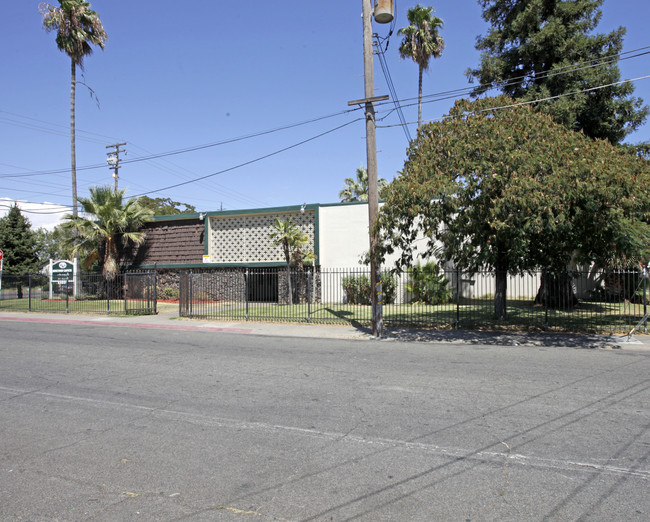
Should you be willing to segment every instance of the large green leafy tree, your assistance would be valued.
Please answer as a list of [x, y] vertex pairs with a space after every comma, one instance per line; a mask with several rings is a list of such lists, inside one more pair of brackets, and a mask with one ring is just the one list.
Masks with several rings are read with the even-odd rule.
[[13, 205], [5, 217], [0, 218], [0, 248], [3, 252], [3, 270], [9, 274], [26, 274], [30, 272], [37, 271], [41, 265], [37, 253], [38, 248], [37, 237], [34, 231], [31, 230], [31, 225], [28, 219], [22, 215], [21, 211], [17, 205]]
[[51, 230], [40, 228], [35, 231], [38, 248], [38, 258], [44, 263], [50, 260], [62, 260], [73, 258], [72, 248], [65, 245], [71, 244], [74, 238], [70, 237], [70, 232], [62, 229], [61, 225], [57, 225]]
[[411, 265], [417, 238], [424, 235], [427, 254], [452, 262], [462, 269], [486, 268], [496, 271], [495, 316], [502, 319], [506, 313], [507, 274], [542, 268], [564, 271], [570, 262], [631, 263], [646, 257], [650, 236], [650, 193], [646, 188], [650, 182], [650, 169], [647, 161], [623, 151], [603, 140], [595, 141], [554, 122], [551, 118], [526, 106], [498, 110], [513, 103], [511, 99], [503, 96], [473, 101], [461, 100], [456, 103], [446, 120], [425, 125], [409, 149], [403, 174], [395, 180], [378, 220], [382, 255], [401, 249], [400, 267]]
[[40, 4], [40, 11], [43, 17], [43, 27], [48, 31], [56, 31], [56, 43], [59, 50], [66, 53], [71, 58], [70, 118], [71, 154], [72, 198], [73, 215], [78, 215], [77, 196], [76, 167], [75, 111], [76, 77], [77, 66], [83, 70], [83, 59], [93, 52], [93, 45], [98, 46], [103, 50], [107, 36], [97, 13], [92, 10], [89, 2], [82, 0], [59, 0], [59, 7], [44, 3]]
[[[367, 169], [363, 167], [359, 167], [356, 171], [356, 179], [352, 178], [346, 178], [344, 181], [344, 187], [339, 193], [340, 202], [363, 202], [368, 201], [368, 176]], [[378, 180], [379, 199], [384, 199], [389, 188], [389, 184], [383, 177]]]
[[153, 211], [141, 207], [137, 199], [130, 199], [124, 202], [124, 190], [115, 190], [108, 186], [90, 187], [90, 198], [80, 198], [79, 202], [87, 217], [69, 215], [65, 216], [65, 222], [61, 225], [63, 229], [75, 232], [78, 236], [77, 244], [73, 247], [75, 254], [79, 254], [86, 258], [89, 264], [96, 260], [101, 263], [103, 274], [107, 277], [111, 277], [118, 273], [121, 258], [129, 252], [132, 247], [144, 243], [145, 235], [141, 230], [142, 226], [153, 218]]
[[171, 198], [150, 198], [146, 196], [140, 196], [139, 201], [141, 207], [151, 209], [155, 216], [164, 215], [173, 215], [189, 213], [196, 213], [196, 208], [192, 205], [172, 200]]
[[554, 119], [572, 130], [583, 130], [589, 137], [606, 139], [615, 144], [643, 124], [648, 112], [641, 99], [632, 96], [634, 88], [631, 83], [612, 85], [621, 80], [617, 57], [622, 50], [625, 29], [621, 27], [607, 34], [592, 34], [600, 19], [603, 0], [478, 0], [483, 9], [483, 18], [492, 25], [486, 35], [478, 38], [476, 48], [481, 51], [481, 60], [478, 68], [466, 71], [469, 78], [481, 82], [473, 94], [478, 95], [493, 87], [518, 100], [536, 100], [562, 96], [536, 105], [539, 109], [552, 115]]
[[407, 11], [408, 26], [400, 29], [397, 33], [404, 37], [399, 49], [400, 56], [405, 59], [412, 59], [418, 66], [418, 128], [420, 128], [422, 120], [422, 88], [423, 72], [429, 69], [430, 58], [441, 58], [444, 48], [444, 41], [439, 32], [443, 24], [443, 20], [433, 15], [433, 8], [417, 5]]

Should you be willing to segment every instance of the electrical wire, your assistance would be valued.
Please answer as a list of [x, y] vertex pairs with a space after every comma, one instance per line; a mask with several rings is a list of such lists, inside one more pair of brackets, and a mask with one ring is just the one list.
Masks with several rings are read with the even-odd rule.
[[[636, 81], [650, 78], [650, 75], [646, 75], [641, 77], [619, 81], [608, 84], [572, 92], [538, 99], [525, 101], [497, 107], [493, 107], [485, 110], [477, 111], [474, 113], [491, 112], [497, 110], [503, 110], [520, 106], [535, 104], [574, 95], [598, 90], [614, 86]], [[443, 116], [443, 117], [427, 120], [424, 122], [427, 123], [442, 121], [456, 117], [454, 116]], [[379, 128], [387, 128], [400, 126], [403, 124], [399, 124], [376, 126]], [[413, 124], [416, 122], [411, 122], [409, 123]]]
[[385, 52], [387, 49], [390, 36], [390, 32], [388, 36], [385, 40], [386, 42], [386, 48], [384, 49], [376, 34], [376, 47], [378, 50], [378, 56], [380, 65], [388, 87], [395, 109], [396, 110], [408, 143], [412, 141], [409, 129], [400, 104], [398, 98], [396, 91], [385, 56]]
[[[281, 131], [353, 112], [361, 108], [353, 108], [335, 113], [271, 129], [220, 141], [141, 157], [122, 161], [122, 163], [131, 163], [138, 162], [186, 153], [232, 143]], [[570, 65], [557, 69], [543, 72], [536, 78], [540, 79], [575, 72], [588, 68], [598, 67], [613, 62], [639, 57], [650, 53], [650, 45], [606, 57], [602, 59]], [[423, 96], [423, 103], [429, 103], [456, 98], [464, 94], [470, 94], [483, 86], [476, 86], [435, 93]], [[31, 171], [19, 174], [0, 173], [0, 178], [7, 179], [69, 173], [70, 168], [41, 171]], [[500, 89], [526, 81], [526, 76], [521, 76], [502, 83], [494, 82], [485, 86], [484, 92], [495, 89]], [[418, 98], [410, 98], [399, 100], [395, 94], [391, 103], [396, 107], [400, 107], [398, 115], [402, 108], [416, 105], [405, 103]], [[66, 127], [59, 125], [1, 110], [3, 113], [58, 127]], [[77, 167], [77, 171], [91, 170], [105, 167], [104, 163]], [[87, 134], [102, 135], [85, 131], [79, 131]], [[404, 120], [399, 124], [403, 126], [408, 125]], [[0, 121], [8, 119], [0, 117]], [[378, 107], [385, 104], [378, 103]], [[106, 137], [112, 139], [116, 138]]]
[[[166, 157], [205, 149], [233, 143], [281, 131], [290, 129], [347, 114], [360, 110], [359, 108], [351, 108], [324, 116], [316, 117], [311, 119], [245, 135], [216, 142], [179, 149], [121, 161], [122, 164], [133, 163]], [[0, 178], [28, 177], [32, 176], [41, 175], [61, 174], [70, 172], [69, 168], [61, 169], [42, 171], [32, 171], [21, 174], [10, 174], [0, 173]], [[77, 167], [77, 171], [89, 170], [106, 167], [106, 163]]]
[[253, 159], [219, 171], [209, 174], [187, 181], [138, 194], [133, 197], [136, 197], [156, 193], [186, 185], [232, 171], [252, 164], [295, 148], [337, 131], [354, 123], [364, 120], [364, 118], [357, 118], [344, 124], [291, 145]]

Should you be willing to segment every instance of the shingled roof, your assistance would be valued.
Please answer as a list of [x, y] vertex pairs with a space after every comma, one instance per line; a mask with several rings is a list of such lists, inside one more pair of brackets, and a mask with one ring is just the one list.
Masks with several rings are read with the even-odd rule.
[[205, 250], [205, 222], [197, 218], [156, 221], [147, 224], [142, 230], [146, 235], [145, 242], [138, 248], [134, 262], [136, 266], [157, 264], [161, 265], [180, 264], [191, 264], [202, 263]]

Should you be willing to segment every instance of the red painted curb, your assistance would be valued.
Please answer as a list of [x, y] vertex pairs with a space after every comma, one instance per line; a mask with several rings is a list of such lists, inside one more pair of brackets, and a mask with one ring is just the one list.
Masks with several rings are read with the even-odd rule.
[[97, 321], [85, 320], [63, 319], [37, 318], [31, 317], [6, 317], [0, 316], [0, 320], [6, 321], [27, 322], [52, 324], [79, 325], [134, 327], [141, 328], [170, 330], [189, 331], [205, 331], [216, 332], [239, 333], [252, 333], [253, 329], [231, 328], [173, 325], [164, 325], [141, 323], [127, 323], [111, 321]]

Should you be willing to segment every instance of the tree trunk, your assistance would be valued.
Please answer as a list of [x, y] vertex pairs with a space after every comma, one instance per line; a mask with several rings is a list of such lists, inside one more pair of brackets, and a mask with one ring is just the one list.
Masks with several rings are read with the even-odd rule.
[[419, 66], [419, 73], [418, 96], [418, 130], [420, 129], [422, 122], [422, 86], [423, 74], [423, 70], [422, 66]]
[[77, 217], [78, 213], [77, 198], [76, 162], [75, 113], [76, 72], [76, 65], [73, 59], [71, 62], [71, 82], [70, 105], [70, 127], [71, 149], [71, 167], [72, 189], [72, 202], [73, 216]]
[[[75, 108], [76, 86], [76, 62], [71, 58], [71, 81], [70, 104], [70, 127], [71, 149], [71, 169], [72, 191], [72, 215], [76, 218], [78, 214], [77, 187], [76, 170], [76, 127]], [[74, 266], [80, 267], [80, 259], [78, 253], [74, 253]], [[74, 242], [75, 248], [78, 243], [78, 233], [75, 229], [73, 232], [75, 238]], [[74, 286], [74, 288], [80, 288], [80, 280]]]
[[291, 276], [290, 263], [291, 259], [288, 241], [284, 238], [283, 245], [284, 251], [287, 264], [287, 278], [288, 300], [288, 304], [293, 304], [293, 293], [292, 289]]
[[507, 270], [497, 268], [496, 272], [495, 289], [494, 303], [495, 319], [505, 319], [506, 317], [507, 304], [506, 300], [507, 288]]
[[573, 291], [571, 276], [565, 271], [555, 272], [543, 271], [541, 283], [535, 299], [535, 304], [541, 305], [556, 309], [568, 309], [572, 308], [578, 303], [578, 299]]

